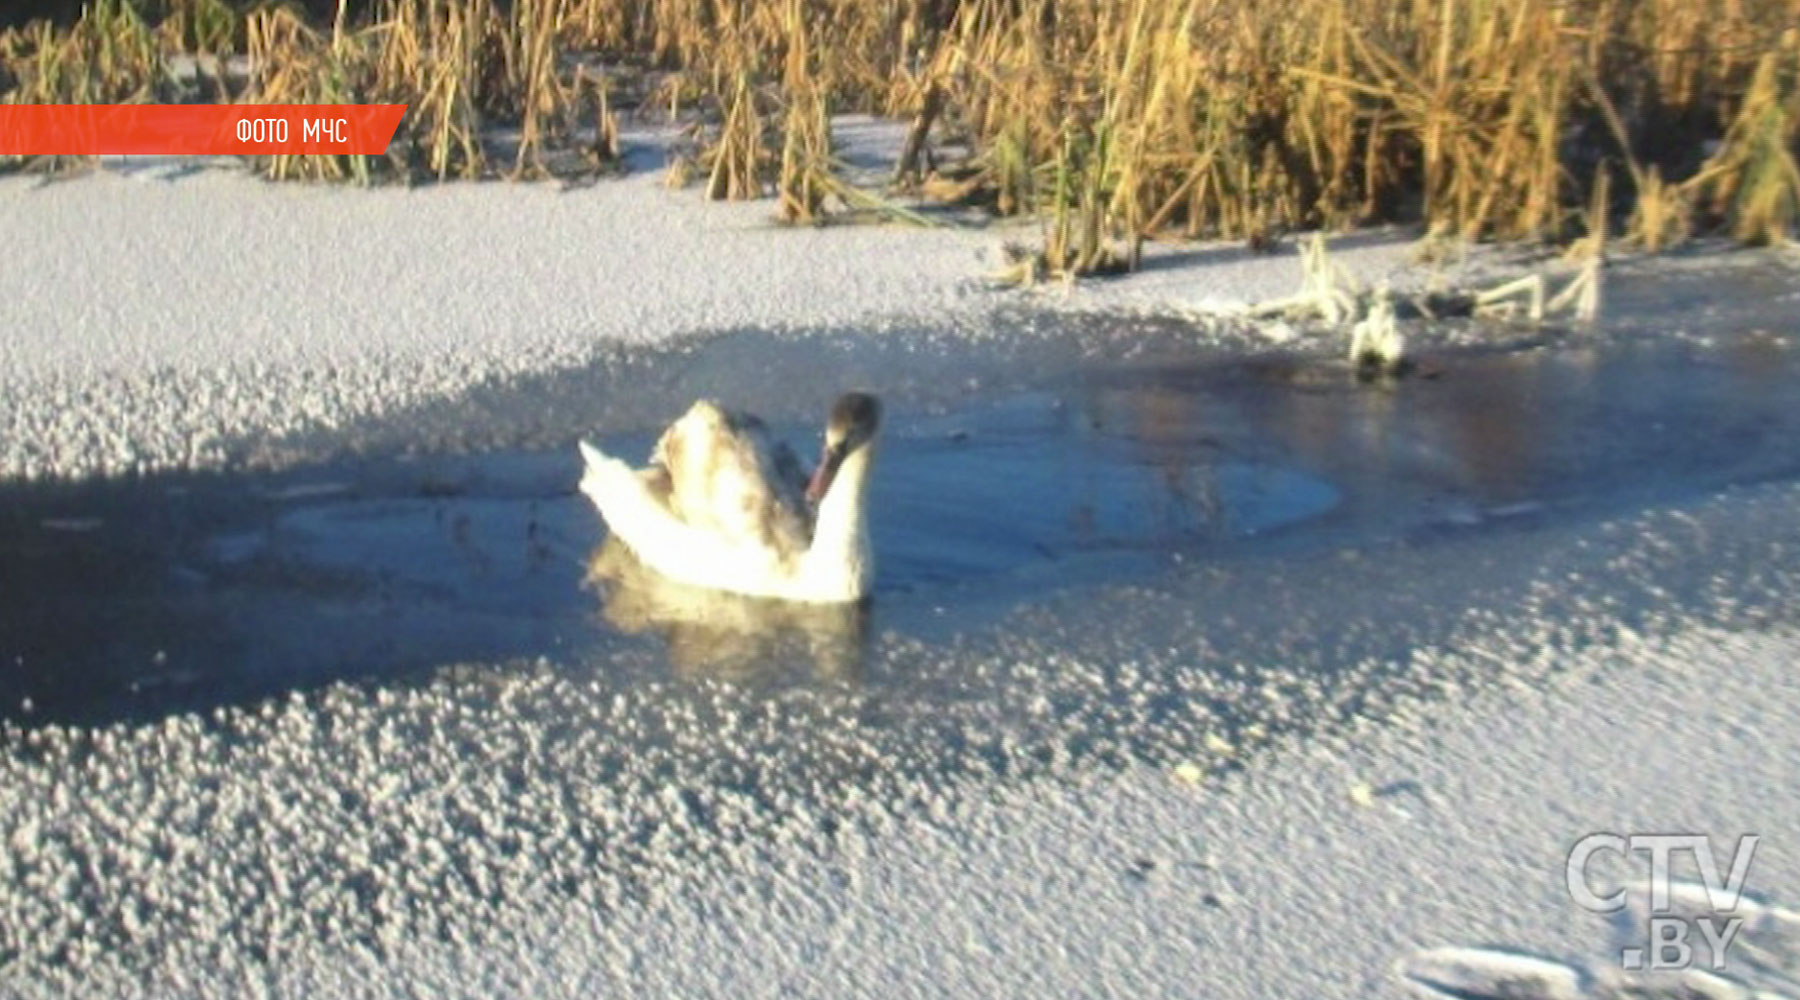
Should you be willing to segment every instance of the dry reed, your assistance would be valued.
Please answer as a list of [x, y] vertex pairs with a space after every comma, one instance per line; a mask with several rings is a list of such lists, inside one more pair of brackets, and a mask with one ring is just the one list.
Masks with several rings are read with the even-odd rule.
[[[1625, 236], [1655, 250], [1700, 230], [1721, 229], [1748, 243], [1791, 239], [1799, 212], [1800, 0], [909, 0], [376, 0], [339, 6], [330, 24], [309, 24], [288, 9], [208, 0], [94, 0], [69, 28], [35, 24], [0, 34], [0, 99], [13, 102], [168, 100], [171, 55], [248, 59], [248, 73], [215, 97], [235, 101], [388, 100], [412, 105], [389, 159], [294, 158], [263, 163], [269, 176], [318, 178], [535, 176], [554, 171], [550, 154], [578, 142], [585, 58], [647, 70], [631, 101], [704, 122], [701, 145], [677, 173], [698, 172], [710, 197], [776, 196], [784, 218], [814, 222], [844, 186], [831, 159], [829, 109], [862, 109], [914, 119], [895, 178], [928, 195], [1044, 219], [1043, 265], [1054, 274], [1130, 267], [1142, 238], [1226, 236], [1264, 245], [1288, 229], [1410, 218], [1463, 238], [1566, 238], [1578, 232], [1604, 160], [1616, 163]], [[609, 95], [597, 96], [595, 151], [617, 143]], [[515, 135], [508, 167], [491, 164], [487, 145], [499, 131]], [[953, 163], [935, 155], [952, 144], [973, 154]]]

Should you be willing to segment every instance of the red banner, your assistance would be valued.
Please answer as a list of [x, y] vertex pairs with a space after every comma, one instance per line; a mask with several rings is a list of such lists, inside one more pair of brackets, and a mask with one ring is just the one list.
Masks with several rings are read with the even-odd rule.
[[321, 154], [383, 154], [387, 148], [407, 107], [403, 104], [354, 105], [0, 105], [0, 155], [91, 155], [116, 154], [214, 155]]

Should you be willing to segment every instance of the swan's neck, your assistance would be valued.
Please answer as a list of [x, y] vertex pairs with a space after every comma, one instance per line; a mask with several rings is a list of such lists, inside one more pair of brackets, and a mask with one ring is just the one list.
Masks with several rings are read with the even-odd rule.
[[820, 577], [842, 577], [844, 586], [855, 589], [858, 597], [865, 588], [871, 571], [866, 516], [867, 489], [874, 458], [875, 444], [870, 442], [852, 452], [843, 459], [818, 507], [811, 545], [807, 555], [810, 572]]

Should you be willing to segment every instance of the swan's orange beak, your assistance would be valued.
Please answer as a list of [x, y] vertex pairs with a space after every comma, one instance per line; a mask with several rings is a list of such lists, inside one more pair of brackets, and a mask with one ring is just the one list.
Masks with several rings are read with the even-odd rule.
[[844, 450], [841, 443], [835, 446], [828, 443], [823, 449], [817, 469], [809, 480], [805, 495], [808, 502], [815, 505], [820, 502], [829, 488], [843, 457]]

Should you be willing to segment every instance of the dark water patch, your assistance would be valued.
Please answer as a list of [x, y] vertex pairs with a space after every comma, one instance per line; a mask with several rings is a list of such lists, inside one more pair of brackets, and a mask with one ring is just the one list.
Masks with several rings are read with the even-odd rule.
[[[19, 720], [128, 718], [239, 701], [343, 679], [394, 680], [445, 665], [538, 657], [608, 663], [649, 676], [729, 666], [734, 678], [815, 681], [864, 674], [870, 634], [948, 637], [1044, 593], [1153, 579], [1173, 566], [1504, 527], [1511, 521], [1585, 517], [1800, 473], [1800, 362], [1782, 341], [1752, 335], [1710, 345], [1672, 338], [1628, 340], [1583, 348], [1448, 352], [1433, 361], [1440, 377], [1370, 385], [1338, 365], [1295, 356], [1182, 361], [1146, 352], [1105, 362], [1073, 348], [1030, 386], [970, 389], [956, 405], [925, 397], [896, 376], [871, 515], [880, 569], [873, 607], [824, 623], [751, 602], [700, 608], [587, 580], [604, 531], [587, 501], [573, 491], [579, 468], [572, 448], [361, 458], [267, 473], [186, 474], [48, 487], [8, 487], [0, 533], [9, 600], [0, 612], [0, 712]], [[756, 340], [753, 348], [711, 345], [725, 360], [673, 356], [681, 392], [768, 372], [744, 369], [774, 341]], [[559, 421], [537, 385], [489, 397], [494, 411], [536, 413], [569, 439], [582, 429]], [[651, 429], [598, 434], [605, 447], [635, 459], [649, 454]], [[776, 410], [780, 430], [809, 453], [816, 431], [794, 420], [791, 407]], [[587, 372], [589, 385], [638, 375]], [[816, 356], [823, 348], [800, 341], [786, 350]]]

